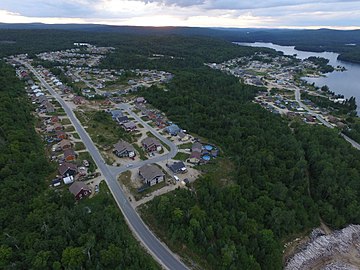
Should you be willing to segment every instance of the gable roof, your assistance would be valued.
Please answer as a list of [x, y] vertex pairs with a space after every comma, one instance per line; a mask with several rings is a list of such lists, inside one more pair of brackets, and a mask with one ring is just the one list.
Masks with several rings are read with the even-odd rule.
[[192, 151], [201, 152], [202, 150], [202, 144], [198, 142], [197, 142], [193, 144], [192, 147]]
[[164, 173], [161, 171], [162, 170], [155, 165], [153, 164], [147, 164], [139, 168], [139, 174], [146, 180], [151, 180], [155, 178], [160, 176], [164, 176]]
[[66, 149], [64, 152], [64, 156], [65, 158], [69, 156], [75, 156], [76, 154], [74, 150], [72, 149]]
[[124, 122], [123, 126], [128, 129], [136, 128], [136, 124], [132, 121], [129, 122], [125, 123]]
[[90, 190], [90, 188], [83, 182], [75, 182], [69, 187], [69, 191], [75, 196], [77, 196], [81, 191], [82, 190]]
[[71, 146], [71, 142], [68, 140], [64, 139], [60, 141], [60, 147], [62, 148], [69, 145], [70, 146]]
[[173, 172], [177, 172], [183, 169], [184, 167], [186, 170], [186, 167], [184, 163], [180, 161], [181, 162], [176, 162], [169, 166], [169, 167]]
[[125, 141], [121, 140], [116, 144], [114, 146], [114, 150], [119, 152], [120, 153], [126, 151], [131, 152], [135, 152], [135, 150], [133, 146], [129, 143]]
[[74, 164], [66, 162], [65, 162], [61, 164], [58, 169], [60, 174], [63, 175], [70, 169], [77, 172], [77, 166]]
[[144, 141], [143, 139], [141, 143], [146, 146], [149, 147], [153, 145], [158, 146], [162, 145], [161, 144], [156, 138], [150, 137], [145, 138]]

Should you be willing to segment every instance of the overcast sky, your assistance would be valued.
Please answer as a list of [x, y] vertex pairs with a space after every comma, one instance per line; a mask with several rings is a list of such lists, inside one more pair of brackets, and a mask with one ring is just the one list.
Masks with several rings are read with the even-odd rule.
[[96, 23], [122, 25], [163, 26], [198, 26], [221, 27], [258, 27], [279, 28], [283, 27], [296, 28], [318, 28], [322, 27], [346, 29], [351, 28], [360, 28], [360, 1], [344, 0], [244, 0], [131, 0], [19, 0], [0, 0], [0, 22], [17, 23], [37, 22], [50, 23]]

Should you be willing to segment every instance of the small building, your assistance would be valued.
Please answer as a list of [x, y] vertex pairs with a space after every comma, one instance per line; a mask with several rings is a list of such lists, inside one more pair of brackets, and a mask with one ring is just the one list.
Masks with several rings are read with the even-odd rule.
[[67, 161], [74, 161], [76, 158], [76, 154], [74, 150], [72, 149], [66, 149], [64, 152], [64, 159]]
[[151, 137], [147, 137], [141, 142], [144, 149], [148, 152], [153, 152], [158, 151], [158, 152], [162, 150], [162, 146], [160, 142], [155, 138]]
[[136, 124], [132, 121], [122, 124], [123, 128], [127, 131], [135, 131], [137, 128]]
[[92, 194], [91, 188], [90, 188], [83, 182], [75, 182], [69, 187], [69, 191], [75, 196], [76, 200], [79, 200], [85, 197], [90, 196], [91, 192]]
[[153, 164], [147, 164], [139, 168], [139, 174], [145, 184], [152, 186], [165, 180], [165, 175], [160, 168]]
[[113, 153], [117, 156], [121, 158], [124, 157], [128, 157], [132, 158], [136, 155], [134, 147], [129, 143], [125, 141], [121, 140], [116, 144], [114, 145], [114, 149]]
[[179, 132], [183, 131], [175, 124], [173, 124], [165, 128], [165, 131], [173, 136], [176, 136]]
[[138, 97], [137, 99], [136, 97], [136, 101], [135, 99], [136, 103], [142, 104], [140, 103], [146, 103], [146, 101], [144, 97]]
[[179, 173], [183, 173], [187, 172], [187, 169], [184, 163], [180, 161], [181, 162], [176, 162], [170, 165], [168, 165], [168, 168], [175, 174]]
[[68, 185], [74, 182], [74, 176], [70, 176], [72, 175], [68, 176], [67, 176], [63, 178], [63, 181], [65, 185]]
[[65, 150], [71, 148], [72, 146], [71, 142], [69, 140], [63, 139], [64, 140], [60, 141], [60, 146], [62, 150]]
[[61, 164], [58, 169], [59, 173], [62, 177], [71, 176], [69, 175], [74, 176], [76, 175], [78, 170], [77, 171], [77, 166], [75, 164], [71, 163], [70, 163], [65, 162]]

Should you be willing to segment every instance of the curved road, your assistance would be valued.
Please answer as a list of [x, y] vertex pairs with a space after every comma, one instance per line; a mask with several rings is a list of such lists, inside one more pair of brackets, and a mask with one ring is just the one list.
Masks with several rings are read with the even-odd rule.
[[[60, 96], [38, 73], [31, 65], [25, 62], [21, 63], [27, 66], [40, 81], [43, 85], [56, 99], [61, 105], [67, 114], [87, 149], [93, 158], [97, 166], [104, 177], [109, 187], [130, 228], [152, 256], [166, 269], [177, 270], [183, 270], [188, 269], [180, 260], [177, 256], [168, 249], [166, 245], [161, 242], [150, 230], [144, 223], [136, 211], [132, 207], [128, 201], [126, 196], [117, 181], [117, 174], [127, 170], [129, 168], [107, 166], [103, 158], [87, 133], [73, 112]], [[138, 167], [148, 163], [152, 163], [170, 158], [176, 155], [177, 149], [173, 143], [164, 138], [153, 129], [150, 129], [153, 134], [171, 147], [170, 153], [153, 159], [139, 162], [133, 167]], [[136, 120], [140, 119], [143, 125], [148, 125], [139, 118], [135, 116]], [[128, 108], [123, 108], [128, 111]], [[130, 112], [133, 116], [135, 115], [131, 112]]]

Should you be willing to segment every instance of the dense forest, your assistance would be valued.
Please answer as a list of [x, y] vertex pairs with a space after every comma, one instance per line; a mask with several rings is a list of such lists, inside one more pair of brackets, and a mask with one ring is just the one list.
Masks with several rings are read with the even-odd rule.
[[153, 269], [160, 269], [134, 238], [128, 228], [109, 192], [105, 184], [100, 185], [101, 192], [95, 198], [76, 203], [74, 198], [66, 189], [55, 191], [49, 187], [50, 181], [49, 177], [57, 167], [47, 161], [44, 150], [44, 146], [34, 128], [35, 120], [31, 113], [32, 109], [25, 93], [23, 83], [16, 77], [13, 69], [0, 61], [0, 198], [1, 202], [0, 215], [0, 269], [7, 269]]
[[[146, 40], [147, 38], [156, 36], [161, 37], [173, 35], [188, 37], [209, 37], [234, 42], [270, 42], [282, 45], [295, 46], [297, 50], [320, 52], [327, 51], [331, 51], [339, 53], [339, 60], [360, 63], [360, 30], [354, 30], [342, 31], [329, 29], [307, 30], [277, 29], [235, 29], [217, 29], [193, 27], [146, 27], [124, 26], [90, 25], [74, 25], [68, 24], [56, 25], [34, 24], [0, 24], [0, 57], [4, 51], [4, 49], [12, 54], [22, 51], [24, 52], [35, 53], [51, 48], [58, 49], [68, 48], [73, 42], [96, 42], [112, 44], [119, 44], [120, 36], [125, 36], [142, 37]], [[68, 38], [60, 38], [65, 36]]]

